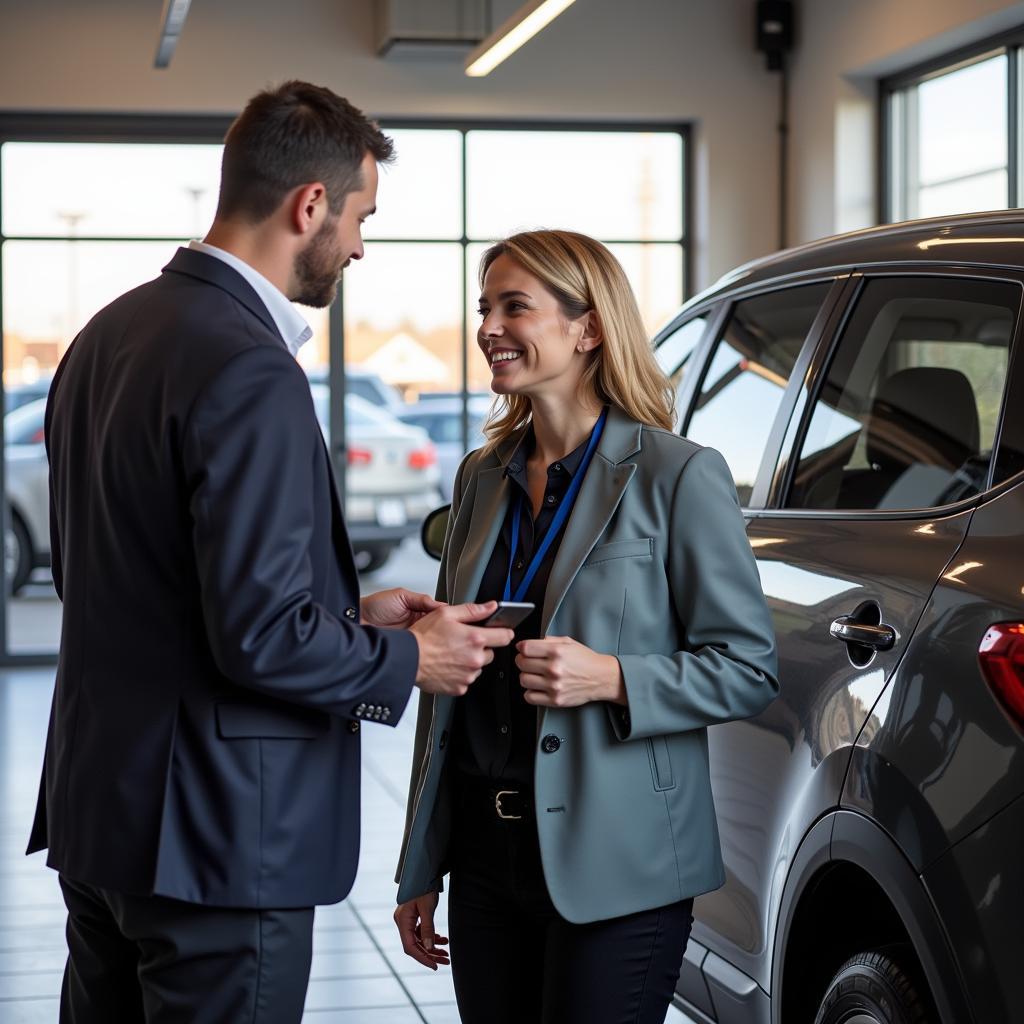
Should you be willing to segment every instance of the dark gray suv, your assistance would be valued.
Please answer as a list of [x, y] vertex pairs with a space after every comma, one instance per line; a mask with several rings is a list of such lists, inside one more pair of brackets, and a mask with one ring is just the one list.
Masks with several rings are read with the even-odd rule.
[[727, 873], [725, 887], [696, 901], [696, 921], [677, 989], [679, 1005], [697, 1020], [749, 1024], [968, 1022], [1024, 1022], [1024, 351], [1020, 316], [1024, 286], [1024, 213], [1009, 211], [891, 226], [818, 242], [745, 266], [687, 304], [655, 341], [660, 362], [678, 384], [678, 428], [688, 437], [721, 450], [732, 468], [779, 639], [781, 695], [760, 717], [710, 729], [710, 759]]

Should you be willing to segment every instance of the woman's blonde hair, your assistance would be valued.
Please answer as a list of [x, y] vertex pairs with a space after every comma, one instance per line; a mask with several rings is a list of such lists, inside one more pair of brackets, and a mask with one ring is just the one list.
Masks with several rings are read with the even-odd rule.
[[[613, 404], [641, 423], [672, 430], [675, 388], [656, 363], [632, 288], [619, 262], [603, 244], [585, 235], [565, 230], [541, 230], [517, 233], [491, 246], [482, 256], [479, 273], [481, 288], [488, 269], [499, 256], [507, 255], [539, 280], [557, 300], [564, 318], [574, 321], [592, 310], [597, 317], [603, 342], [589, 353], [589, 362], [581, 379], [581, 388], [589, 389], [602, 404]], [[488, 452], [526, 427], [532, 416], [531, 402], [527, 396], [512, 394], [502, 396], [484, 427]]]

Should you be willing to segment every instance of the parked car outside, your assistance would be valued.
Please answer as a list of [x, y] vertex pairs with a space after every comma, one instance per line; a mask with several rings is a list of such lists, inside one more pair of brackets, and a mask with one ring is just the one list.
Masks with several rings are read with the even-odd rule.
[[440, 466], [442, 497], [450, 502], [456, 472], [466, 452], [482, 445], [485, 441], [480, 429], [491, 407], [495, 395], [474, 393], [469, 396], [468, 405], [470, 435], [468, 449], [463, 440], [463, 405], [461, 397], [436, 397], [430, 393], [424, 393], [417, 402], [406, 405], [397, 414], [403, 422], [425, 429], [436, 448]]
[[13, 411], [33, 401], [46, 398], [54, 375], [50, 371], [33, 381], [11, 386], [5, 389], [4, 404], [5, 414]]
[[12, 594], [22, 591], [34, 568], [50, 566], [48, 470], [43, 434], [46, 400], [45, 395], [6, 413], [4, 421], [6, 486], [9, 516], [5, 534], [5, 578]]
[[[380, 406], [375, 405], [349, 392], [345, 398], [346, 449], [345, 514], [349, 535], [360, 571], [369, 572], [381, 568], [403, 539], [419, 532], [424, 517], [441, 502], [440, 473], [436, 449], [424, 429], [402, 423]], [[327, 443], [330, 449], [329, 389], [326, 385], [313, 383], [311, 387], [316, 413]]]
[[[350, 393], [346, 399], [348, 451], [346, 518], [359, 570], [368, 572], [380, 568], [405, 537], [418, 533], [424, 516], [441, 502], [437, 454], [425, 431], [402, 423], [382, 409]], [[50, 567], [48, 468], [43, 435], [46, 400], [43, 396], [5, 415], [5, 443], [7, 498], [11, 514], [5, 536], [5, 567], [12, 594], [22, 590], [35, 568]], [[321, 428], [329, 439], [327, 385], [311, 384], [314, 402]]]
[[[709, 729], [710, 763], [727, 878], [723, 888], [700, 897], [677, 988], [677, 1004], [696, 1020], [721, 1024], [885, 1024], [1014, 1022], [1024, 1019], [1024, 679], [1024, 211], [999, 212], [888, 226], [810, 244], [743, 266], [688, 303], [655, 340], [658, 359], [677, 385], [678, 430], [722, 451], [732, 470], [777, 634], [781, 696], [759, 716]], [[442, 516], [423, 530], [435, 554]]]
[[[393, 386], [384, 382], [377, 373], [357, 365], [345, 367], [345, 386], [346, 394], [354, 395], [397, 416], [404, 405], [401, 393]], [[328, 374], [325, 368], [317, 368], [306, 372], [311, 384], [328, 385]]]

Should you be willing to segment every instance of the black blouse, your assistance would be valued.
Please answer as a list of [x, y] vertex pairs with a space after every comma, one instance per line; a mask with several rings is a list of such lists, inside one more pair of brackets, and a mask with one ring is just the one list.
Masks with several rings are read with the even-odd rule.
[[[516, 628], [514, 643], [495, 651], [495, 657], [463, 697], [456, 700], [452, 734], [454, 766], [458, 772], [468, 776], [515, 784], [516, 788], [532, 788], [538, 709], [525, 701], [515, 661], [518, 641], [539, 638], [546, 585], [564, 533], [564, 525], [547, 551], [523, 599], [535, 603], [535, 610]], [[510, 482], [511, 497], [502, 529], [482, 578], [477, 601], [502, 600], [509, 561], [512, 520], [518, 494], [523, 496], [517, 557], [512, 569], [512, 591], [515, 591], [581, 464], [587, 445], [587, 439], [569, 455], [549, 466], [541, 512], [534, 522], [528, 486], [526, 464], [536, 445], [531, 427], [511, 457], [504, 474]]]

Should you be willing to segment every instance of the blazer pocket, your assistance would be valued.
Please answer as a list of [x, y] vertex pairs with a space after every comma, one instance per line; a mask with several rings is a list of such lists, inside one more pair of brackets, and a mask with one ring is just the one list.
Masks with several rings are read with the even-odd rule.
[[583, 568], [612, 559], [653, 555], [654, 538], [637, 538], [615, 541], [595, 547], [583, 564]]
[[647, 738], [646, 742], [655, 791], [664, 791], [673, 789], [676, 784], [673, 772], [667, 738], [660, 736]]
[[293, 711], [237, 702], [218, 702], [215, 709], [218, 735], [224, 739], [264, 738], [297, 739], [315, 739], [327, 733], [331, 724], [326, 714], [297, 708]]

